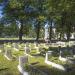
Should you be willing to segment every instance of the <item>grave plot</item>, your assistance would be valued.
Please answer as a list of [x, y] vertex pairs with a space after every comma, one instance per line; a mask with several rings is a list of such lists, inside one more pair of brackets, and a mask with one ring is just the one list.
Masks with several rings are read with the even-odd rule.
[[8, 60], [12, 60], [12, 47], [9, 45], [8, 44], [5, 48], [5, 52], [4, 55]]
[[28, 64], [28, 56], [21, 56], [19, 57], [19, 61], [18, 70], [24, 75], [30, 75], [28, 73], [24, 68], [25, 65]]
[[59, 52], [60, 56], [59, 54], [59, 60], [62, 61], [72, 63], [72, 64], [75, 63], [75, 58], [73, 56], [73, 49], [71, 48], [67, 48], [66, 50], [64, 49], [65, 50], [60, 50], [60, 54]]
[[[57, 71], [59, 71], [59, 69], [62, 70], [65, 72], [65, 71], [69, 71], [69, 69], [73, 69], [74, 70], [74, 67], [73, 66], [74, 66], [74, 64], [73, 65], [72, 64], [70, 64], [68, 62], [61, 61], [59, 60], [60, 53], [58, 53], [58, 51], [56, 51], [58, 54], [57, 55], [54, 55], [55, 53], [54, 52], [55, 52], [55, 50], [54, 51], [52, 50], [52, 51], [48, 51], [49, 54], [48, 54], [48, 57], [47, 57], [47, 54], [45, 54], [44, 56], [39, 55], [39, 56], [35, 56], [32, 58], [33, 57], [27, 56], [28, 57], [28, 63], [26, 63], [26, 65], [24, 64], [25, 66], [22, 65], [23, 63], [20, 62], [20, 61], [19, 61], [18, 70], [22, 73], [23, 72], [26, 75], [26, 74], [29, 74], [28, 72], [29, 72], [29, 71], [27, 71], [27, 69], [25, 68], [27, 64], [28, 65], [28, 63], [32, 65], [32, 68], [31, 71], [30, 71], [32, 74], [29, 75], [33, 75], [33, 73], [36, 73], [37, 75], [39, 75], [39, 73], [42, 75], [46, 75], [45, 73], [48, 73], [47, 75], [50, 75], [51, 74], [51, 75], [56, 75]], [[25, 51], [14, 51], [14, 52], [16, 54], [17, 52], [18, 56], [17, 56], [17, 59], [18, 59], [18, 57], [22, 55], [24, 57], [25, 54], [24, 53]], [[25, 59], [25, 58], [22, 60], [21, 61], [23, 61], [25, 63], [26, 61], [24, 59]], [[16, 65], [18, 63], [18, 60], [15, 60], [15, 61], [13, 60], [14, 62], [17, 61]], [[40, 73], [40, 71], [46, 72], [42, 74], [42, 73]], [[60, 72], [58, 72], [58, 74], [57, 75], [61, 75], [59, 74]], [[30, 54], [30, 51], [27, 53]], [[22, 54], [18, 54], [22, 52]], [[56, 72], [55, 74], [52, 73]], [[6, 47], [7, 47], [7, 44], [6, 44]], [[55, 68], [55, 66], [58, 66]], [[34, 54], [36, 54], [35, 52]], [[5, 57], [4, 59], [6, 59]], [[24, 68], [24, 70], [22, 68]], [[36, 71], [34, 72], [34, 70]], [[51, 49], [48, 49], [51, 50]], [[17, 67], [17, 66], [14, 66]], [[37, 70], [40, 70], [40, 71]], [[19, 59], [19, 60], [21, 60]], [[10, 62], [12, 62], [10, 61]], [[48, 61], [46, 62], [46, 61]], [[54, 66], [52, 67], [52, 66]], [[64, 70], [64, 69], [66, 69]], [[55, 71], [55, 70], [57, 70]], [[37, 72], [39, 72], [37, 73]], [[14, 74], [14, 75], [16, 75]], [[9, 46], [8, 47], [9, 47]], [[6, 48], [5, 48], [6, 49]], [[66, 54], [66, 53], [65, 54]], [[59, 54], [59, 55], [58, 55]], [[44, 57], [45, 56], [45, 57]], [[10, 59], [11, 60], [11, 59]], [[24, 61], [23, 60], [24, 60]], [[59, 68], [58, 68], [59, 67]], [[26, 70], [25, 69], [26, 69]], [[32, 73], [33, 72], [33, 73]], [[68, 74], [67, 75], [68, 75]]]
[[18, 43], [18, 49], [24, 51], [25, 43]]
[[52, 55], [52, 51], [48, 51], [46, 54], [45, 59], [45, 63], [49, 64], [47, 65], [51, 65], [51, 66], [61, 70], [65, 71], [65, 69], [60, 63], [64, 64], [62, 62], [61, 63], [59, 59], [58, 61], [58, 57], [53, 57]]
[[60, 41], [56, 42], [57, 46], [58, 44], [57, 48], [58, 46], [65, 47], [67, 46], [65, 44], [67, 43]]
[[25, 53], [25, 54], [29, 54], [30, 53], [30, 49], [28, 41], [25, 45], [24, 49]]
[[29, 46], [29, 42], [28, 44], [27, 42], [24, 48], [24, 54], [29, 56], [32, 57], [31, 53], [30, 55], [31, 50]]
[[31, 56], [32, 55], [35, 54], [39, 54], [40, 53], [39, 49], [39, 45], [36, 43], [32, 44], [29, 45], [30, 51]]
[[31, 44], [29, 44], [29, 47], [32, 49], [30, 50], [35, 50], [37, 46], [38, 48], [39, 44], [35, 42]]
[[[60, 69], [60, 70], [66, 71], [68, 68], [72, 68], [74, 63], [75, 63], [75, 59], [73, 57], [71, 57], [72, 55], [71, 51], [70, 52], [69, 51], [64, 53], [61, 50], [60, 52], [59, 55], [57, 54], [57, 56], [53, 55], [52, 51], [49, 51], [46, 53], [46, 56], [45, 56], [45, 63], [49, 64], [49, 65], [52, 65], [53, 67]], [[62, 56], [66, 56], [66, 58]], [[66, 54], [67, 53], [67, 54]], [[68, 54], [68, 55], [67, 54]], [[70, 55], [69, 54], [70, 54]], [[68, 55], [69, 55], [69, 56]], [[71, 66], [70, 66], [71, 65]], [[67, 66], [67, 67], [66, 67]], [[69, 67], [68, 66], [69, 66]]]
[[24, 47], [25, 53], [25, 54], [29, 54], [30, 52], [30, 48], [27, 46]]
[[17, 62], [18, 64], [17, 60], [13, 61], [10, 61], [5, 58], [1, 52], [0, 57], [0, 75], [20, 75], [20, 72], [18, 71], [17, 66], [18, 65]]
[[19, 47], [17, 43], [12, 43], [12, 47], [15, 51], [19, 51]]
[[0, 53], [3, 52], [4, 46], [3, 44], [0, 44]]

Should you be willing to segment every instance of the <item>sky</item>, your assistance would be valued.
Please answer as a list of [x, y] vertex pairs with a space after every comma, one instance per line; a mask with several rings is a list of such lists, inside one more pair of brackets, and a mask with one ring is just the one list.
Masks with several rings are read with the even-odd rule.
[[0, 9], [0, 18], [2, 18], [3, 14], [2, 16], [2, 11]]
[[1, 2], [0, 5], [0, 18], [2, 18], [3, 14], [2, 15], [3, 11], [3, 8], [7, 5], [7, 1], [9, 0], [3, 0], [2, 4]]
[[0, 8], [0, 18], [2, 18], [3, 14], [2, 16], [3, 10], [2, 12], [3, 7], [1, 5]]

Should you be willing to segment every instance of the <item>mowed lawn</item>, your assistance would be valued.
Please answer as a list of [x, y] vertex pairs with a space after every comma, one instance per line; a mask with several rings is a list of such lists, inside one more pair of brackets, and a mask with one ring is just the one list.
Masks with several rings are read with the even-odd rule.
[[17, 60], [12, 60], [10, 61], [5, 58], [1, 53], [0, 55], [0, 75], [21, 75], [17, 68], [18, 62]]

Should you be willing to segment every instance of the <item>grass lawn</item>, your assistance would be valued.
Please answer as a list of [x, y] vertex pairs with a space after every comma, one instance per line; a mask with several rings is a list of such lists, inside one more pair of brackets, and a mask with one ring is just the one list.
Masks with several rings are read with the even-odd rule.
[[[44, 57], [43, 57], [39, 55], [38, 57], [30, 58], [29, 56], [29, 63], [31, 64], [38, 69], [44, 72], [48, 75], [75, 75], [75, 64], [73, 65], [69, 65], [73, 67], [73, 69], [71, 70], [65, 71], [65, 72], [52, 67], [52, 66], [46, 64], [44, 61], [45, 60]], [[65, 65], [67, 63], [63, 62], [59, 61], [59, 62], [56, 60], [53, 61], [56, 63], [58, 63], [62, 65]], [[57, 59], [53, 57], [52, 61], [53, 59]]]
[[13, 61], [15, 60], [9, 61], [1, 54], [0, 55], [0, 75], [20, 75], [20, 74], [17, 68], [18, 62], [17, 60]]

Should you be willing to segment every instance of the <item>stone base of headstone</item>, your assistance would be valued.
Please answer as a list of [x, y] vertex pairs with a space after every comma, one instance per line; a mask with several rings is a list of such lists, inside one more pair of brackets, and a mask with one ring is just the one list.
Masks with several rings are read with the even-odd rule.
[[63, 57], [59, 56], [59, 60], [62, 61], [66, 62], [67, 60], [68, 62], [68, 59]]
[[14, 43], [13, 42], [12, 47], [15, 51], [19, 51], [18, 47], [19, 49], [18, 43]]
[[24, 47], [25, 53], [25, 54], [29, 54], [30, 52], [30, 48], [28, 47]]
[[48, 60], [48, 55], [52, 56], [50, 55], [52, 55], [52, 51], [48, 51], [46, 54], [45, 59], [45, 63], [52, 66], [53, 67], [63, 71], [67, 70], [62, 66], [62, 65], [54, 63], [54, 62]]
[[11, 58], [6, 55], [3, 55], [9, 60], [13, 59]]
[[0, 50], [0, 54], [2, 51], [3, 50]]
[[28, 56], [21, 56], [19, 57], [19, 61], [18, 70], [24, 75], [29, 75], [28, 72], [27, 73], [24, 69], [24, 65], [28, 63]]
[[71, 64], [75, 64], [75, 58], [71, 57], [67, 57], [69, 63]]
[[49, 61], [45, 61], [46, 64], [51, 65], [51, 66], [60, 70], [65, 71], [66, 70], [65, 67], [62, 66], [62, 65], [54, 63], [54, 62]]
[[19, 49], [15, 48], [14, 49], [15, 51], [19, 51]]
[[72, 56], [75, 58], [75, 55]]
[[19, 65], [18, 64], [18, 69], [20, 72], [21, 73], [24, 75], [29, 75], [28, 72], [24, 71], [24, 69]]
[[24, 54], [30, 57], [35, 57], [29, 54]]
[[12, 55], [11, 48], [6, 48], [4, 56], [9, 60], [11, 60], [12, 59]]
[[67, 62], [71, 64], [74, 64], [73, 58], [71, 57], [66, 57], [66, 58], [59, 56], [59, 60], [63, 62]]

